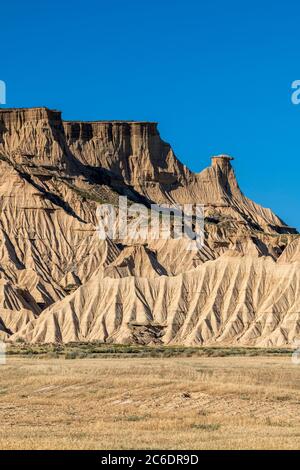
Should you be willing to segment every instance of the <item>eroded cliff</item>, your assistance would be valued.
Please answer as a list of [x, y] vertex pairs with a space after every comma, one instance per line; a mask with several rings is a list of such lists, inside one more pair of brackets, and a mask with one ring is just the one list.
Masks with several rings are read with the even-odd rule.
[[[13, 340], [20, 338], [26, 341], [60, 341], [89, 340], [142, 342], [143, 328], [157, 323], [160, 332], [158, 341], [195, 344], [239, 342], [243, 344], [288, 344], [297, 333], [299, 321], [285, 316], [297, 308], [293, 294], [298, 287], [299, 262], [296, 231], [288, 227], [269, 209], [264, 208], [245, 197], [239, 188], [230, 159], [226, 156], [214, 157], [210, 166], [196, 175], [177, 160], [171, 147], [160, 138], [156, 123], [112, 121], [86, 122], [64, 122], [61, 113], [44, 108], [0, 110], [0, 277], [2, 288], [0, 294], [0, 338]], [[119, 195], [127, 195], [131, 202], [156, 203], [196, 203], [205, 205], [205, 244], [196, 252], [186, 250], [185, 239], [107, 240], [101, 241], [97, 235], [97, 206], [107, 202], [117, 205]], [[284, 283], [284, 294], [278, 291], [278, 283]], [[268, 332], [265, 320], [258, 321], [268, 313]], [[146, 335], [149, 341], [157, 342], [153, 335]]]

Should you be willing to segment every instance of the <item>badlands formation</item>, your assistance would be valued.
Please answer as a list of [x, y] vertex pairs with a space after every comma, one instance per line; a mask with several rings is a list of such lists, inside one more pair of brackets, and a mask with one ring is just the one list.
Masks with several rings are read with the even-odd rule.
[[[262, 207], [244, 196], [237, 183], [230, 158], [226, 156], [213, 157], [210, 166], [198, 174], [193, 173], [176, 158], [171, 147], [160, 138], [156, 123], [112, 121], [86, 122], [67, 122], [62, 120], [60, 112], [42, 108], [0, 110], [0, 237], [0, 340], [45, 343], [79, 341], [101, 341], [117, 343], [246, 346], [282, 347], [291, 346], [300, 333], [300, 242], [296, 231], [289, 227], [270, 210]], [[120, 195], [127, 196], [130, 202], [168, 204], [202, 203], [205, 208], [205, 244], [196, 251], [187, 250], [187, 239], [100, 240], [97, 230], [97, 208], [106, 202], [117, 206]]]

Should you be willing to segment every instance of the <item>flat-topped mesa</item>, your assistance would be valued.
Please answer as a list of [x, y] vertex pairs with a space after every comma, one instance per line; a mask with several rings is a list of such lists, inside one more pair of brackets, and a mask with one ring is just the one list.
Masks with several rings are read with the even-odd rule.
[[0, 109], [0, 125], [6, 125], [8, 126], [13, 125], [17, 127], [22, 125], [26, 122], [49, 121], [52, 123], [57, 125], [61, 123], [62, 119], [61, 116], [62, 112], [55, 110], [51, 110], [45, 107], [38, 107], [34, 108], [10, 108]]
[[20, 128], [25, 124], [31, 124], [36, 125], [39, 121], [44, 123], [43, 130], [46, 123], [52, 127], [59, 128], [64, 131], [68, 140], [73, 141], [79, 139], [86, 141], [94, 137], [98, 139], [106, 134], [111, 138], [119, 135], [120, 138], [124, 136], [141, 136], [145, 139], [149, 139], [152, 137], [160, 138], [158, 128], [157, 130], [158, 122], [122, 120], [106, 120], [84, 121], [72, 120], [74, 121], [62, 120], [62, 112], [57, 110], [52, 110], [46, 107], [36, 107], [34, 108], [8, 108], [0, 109], [0, 133], [14, 131]]
[[65, 132], [67, 139], [73, 140], [81, 139], [85, 141], [92, 139], [94, 137], [101, 137], [103, 133], [107, 133], [112, 136], [114, 133], [118, 133], [122, 136], [138, 135], [151, 136], [160, 136], [157, 128], [158, 122], [136, 121], [115, 120], [79, 121], [63, 121], [61, 111], [51, 109], [44, 107], [37, 107], [35, 108], [12, 108], [0, 109], [0, 131], [7, 132], [17, 130], [25, 124], [32, 124], [36, 125], [39, 121], [52, 127]]
[[[107, 169], [123, 179], [125, 183], [132, 185], [142, 193], [146, 184], [149, 199], [155, 198], [160, 185], [164, 186], [164, 190], [187, 180], [190, 174], [186, 167], [177, 160], [170, 145], [161, 139], [156, 122], [112, 120], [85, 121], [63, 121], [60, 112], [39, 106], [38, 108], [4, 109], [0, 110], [0, 152], [19, 163], [29, 156], [36, 165], [58, 166], [77, 161], [86, 166]], [[154, 193], [150, 192], [153, 185]], [[165, 196], [161, 195], [163, 201]]]
[[24, 156], [28, 156], [33, 159], [33, 163], [45, 165], [59, 166], [65, 159], [65, 150], [61, 112], [43, 107], [36, 107], [38, 108], [0, 109], [0, 153], [12, 159], [17, 163], [21, 163]]
[[181, 204], [199, 202], [212, 205], [221, 204], [232, 217], [247, 222], [251, 219], [253, 224], [267, 231], [286, 230], [283, 222], [268, 209], [265, 209], [244, 197], [239, 188], [231, 163], [232, 157], [224, 154], [213, 156], [211, 166], [198, 174], [193, 173], [177, 159], [170, 145], [161, 138], [156, 122], [135, 121], [105, 120], [83, 122], [79, 121], [62, 121], [61, 111], [51, 110], [45, 107], [36, 108], [0, 109], [0, 153], [26, 169], [35, 166], [50, 167], [54, 170], [58, 169], [70, 174], [90, 175], [92, 170], [94, 177], [99, 168], [102, 174], [110, 174], [112, 182], [116, 180], [121, 184], [131, 185], [141, 195], [157, 203], [170, 203]]
[[148, 138], [157, 136], [159, 135], [156, 122], [131, 121], [63, 121], [64, 130], [68, 141], [72, 143], [77, 140], [82, 140], [86, 143], [94, 138], [104, 137], [106, 136], [111, 137], [115, 136], [124, 137], [143, 136]]
[[67, 138], [71, 139], [78, 139], [89, 140], [100, 135], [100, 136], [105, 132], [112, 134], [116, 131], [123, 135], [127, 135], [127, 136], [144, 133], [148, 134], [148, 136], [153, 136], [158, 135], [157, 122], [131, 121], [106, 121], [63, 121], [64, 126]]
[[[63, 126], [67, 144], [70, 151], [75, 158], [86, 165], [105, 168], [122, 177], [125, 182], [134, 186], [137, 190], [142, 191], [141, 187], [147, 186], [147, 190], [151, 191], [150, 186], [164, 185], [171, 186], [186, 178], [187, 170], [176, 158], [170, 145], [161, 139], [156, 122], [132, 121], [94, 121], [90, 122], [70, 121], [64, 121]], [[154, 195], [148, 194], [150, 199]]]

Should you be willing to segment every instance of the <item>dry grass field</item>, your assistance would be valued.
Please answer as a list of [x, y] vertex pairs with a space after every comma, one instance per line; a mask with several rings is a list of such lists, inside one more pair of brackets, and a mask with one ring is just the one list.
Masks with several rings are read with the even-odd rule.
[[77, 358], [70, 360], [62, 358], [21, 357], [17, 355], [8, 357], [6, 365], [0, 366], [0, 449], [7, 449], [189, 449], [300, 449], [300, 366], [293, 365], [290, 356], [250, 357], [235, 356], [223, 357], [137, 357]]

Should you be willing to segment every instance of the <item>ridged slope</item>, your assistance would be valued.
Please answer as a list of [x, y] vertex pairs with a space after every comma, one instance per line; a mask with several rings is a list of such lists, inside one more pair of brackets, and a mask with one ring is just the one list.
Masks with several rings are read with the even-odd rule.
[[[194, 174], [178, 161], [169, 145], [160, 138], [156, 123], [104, 121], [86, 123], [62, 121], [60, 112], [42, 108], [0, 110], [0, 279], [4, 287], [0, 293], [0, 337], [30, 341], [62, 341], [99, 339], [108, 341], [199, 343], [288, 344], [299, 326], [284, 315], [297, 310], [297, 303], [292, 294], [298, 290], [298, 272], [299, 250], [295, 231], [286, 226], [270, 209], [263, 208], [244, 196], [238, 186], [231, 163], [226, 157], [212, 159], [212, 165], [198, 174]], [[186, 240], [121, 240], [121, 244], [110, 240], [102, 241], [98, 239], [96, 211], [98, 205], [107, 202], [117, 204], [119, 195], [125, 194], [133, 201], [147, 203], [153, 202], [200, 203], [205, 204], [205, 245], [195, 253], [186, 249]], [[274, 330], [268, 333], [264, 321], [258, 327], [258, 320], [267, 313], [273, 316]], [[282, 329], [281, 320], [291, 325]], [[284, 286], [282, 296], [278, 283]], [[157, 325], [149, 332], [152, 322]], [[233, 250], [236, 256], [228, 256]]]
[[[46, 310], [38, 319], [30, 323], [16, 337], [34, 342], [77, 341], [91, 341], [95, 340], [127, 343], [133, 341], [133, 324], [135, 329], [154, 326], [162, 331], [160, 342], [167, 344], [233, 345], [276, 347], [292, 343], [300, 332], [300, 313], [299, 295], [300, 277], [299, 262], [288, 264], [278, 264], [270, 258], [261, 258], [241, 257], [234, 254], [227, 254], [214, 261], [209, 261], [196, 269], [174, 277], [162, 277], [151, 279], [128, 277], [117, 279], [93, 277], [87, 284], [79, 288], [75, 293]], [[137, 340], [143, 344], [143, 336]], [[155, 341], [150, 336], [147, 342]]]

